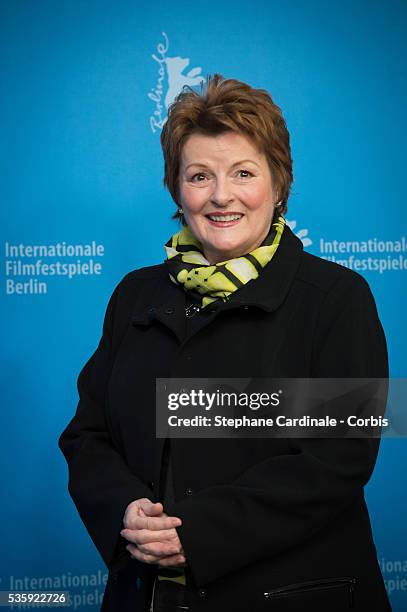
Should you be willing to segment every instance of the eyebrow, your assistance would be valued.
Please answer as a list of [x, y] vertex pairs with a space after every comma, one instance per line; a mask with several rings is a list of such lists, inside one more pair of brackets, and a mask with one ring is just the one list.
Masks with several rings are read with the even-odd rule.
[[[249, 159], [245, 159], [245, 160], [238, 161], [234, 163], [231, 167], [232, 168], [249, 162], [259, 167], [259, 165], [253, 160]], [[205, 167], [205, 168], [209, 167], [204, 163], [194, 162], [189, 164], [185, 167], [185, 171], [186, 170], [192, 166]]]

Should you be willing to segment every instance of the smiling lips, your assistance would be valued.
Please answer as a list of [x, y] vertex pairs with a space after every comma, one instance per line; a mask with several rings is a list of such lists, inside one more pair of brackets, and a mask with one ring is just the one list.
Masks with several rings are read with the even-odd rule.
[[211, 213], [207, 214], [206, 217], [211, 225], [219, 227], [229, 227], [237, 224], [241, 219], [244, 215], [241, 213], [232, 211], [227, 213], [219, 213], [221, 212]]

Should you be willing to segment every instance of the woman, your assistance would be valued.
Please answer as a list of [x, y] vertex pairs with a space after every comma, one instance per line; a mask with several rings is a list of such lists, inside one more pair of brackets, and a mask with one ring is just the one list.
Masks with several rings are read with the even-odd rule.
[[201, 92], [183, 91], [171, 107], [161, 140], [165, 162], [165, 185], [169, 188], [183, 226], [166, 244], [167, 261], [129, 273], [117, 286], [108, 305], [100, 344], [78, 378], [80, 401], [75, 415], [61, 436], [60, 445], [69, 465], [69, 490], [84, 523], [110, 572], [101, 610], [112, 611], [166, 611], [184, 609], [216, 612], [225, 610], [324, 611], [384, 611], [390, 608], [376, 556], [363, 490], [372, 473], [378, 450], [378, 439], [182, 439], [162, 440], [155, 436], [155, 378], [323, 377], [366, 378], [388, 376], [385, 338], [368, 284], [357, 273], [304, 252], [302, 244], [283, 221], [293, 176], [288, 132], [282, 114], [267, 92], [216, 74]]

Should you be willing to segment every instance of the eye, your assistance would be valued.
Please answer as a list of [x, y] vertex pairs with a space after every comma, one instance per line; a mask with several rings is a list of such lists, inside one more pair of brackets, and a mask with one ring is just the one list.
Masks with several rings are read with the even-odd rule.
[[240, 178], [249, 178], [254, 175], [249, 171], [244, 169], [240, 169], [239, 171], [238, 169], [238, 174]]
[[203, 173], [201, 172], [193, 175], [189, 180], [192, 182], [203, 182], [203, 181], [206, 177], [207, 176]]

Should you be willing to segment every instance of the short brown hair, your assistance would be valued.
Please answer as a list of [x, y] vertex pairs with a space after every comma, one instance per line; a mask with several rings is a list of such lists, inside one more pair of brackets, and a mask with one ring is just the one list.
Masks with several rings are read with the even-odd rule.
[[[267, 158], [273, 180], [279, 196], [280, 204], [277, 211], [286, 213], [288, 199], [293, 177], [289, 134], [281, 110], [273, 101], [269, 93], [262, 89], [255, 89], [243, 82], [233, 79], [226, 79], [220, 74], [207, 77], [206, 83], [201, 83], [200, 93], [185, 85], [168, 109], [168, 117], [161, 134], [161, 143], [164, 159], [164, 186], [168, 188], [175, 203], [179, 206], [179, 174], [182, 148], [187, 138], [193, 134], [216, 135], [228, 131], [233, 131], [246, 135]], [[179, 214], [179, 208], [172, 218], [179, 218], [185, 223], [183, 216]]]

